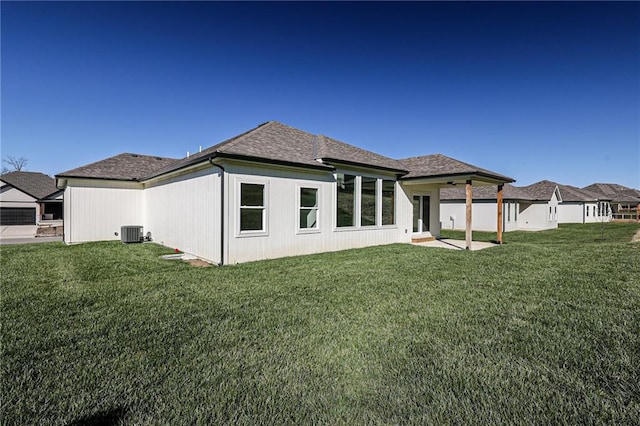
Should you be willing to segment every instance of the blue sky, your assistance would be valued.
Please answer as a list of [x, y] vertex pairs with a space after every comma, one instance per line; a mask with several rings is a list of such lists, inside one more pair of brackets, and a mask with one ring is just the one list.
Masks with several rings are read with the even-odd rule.
[[179, 157], [209, 146], [273, 119], [315, 134], [322, 134], [395, 158], [440, 153], [505, 174], [525, 185], [544, 179], [582, 187], [595, 182], [609, 182], [640, 188], [640, 2], [444, 3], [297, 3], [15, 2], [1, 2], [2, 156], [27, 157], [27, 169], [51, 175], [123, 152]]

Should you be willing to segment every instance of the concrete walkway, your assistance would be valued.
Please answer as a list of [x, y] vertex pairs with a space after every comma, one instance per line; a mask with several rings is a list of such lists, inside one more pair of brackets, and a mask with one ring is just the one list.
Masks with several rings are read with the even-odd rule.
[[[432, 241], [417, 243], [411, 243], [418, 246], [461, 250], [465, 250], [466, 246], [466, 242], [464, 240], [444, 239], [437, 239]], [[483, 242], [476, 241], [472, 241], [471, 248], [472, 251], [482, 250], [483, 249], [498, 246], [498, 244]]]

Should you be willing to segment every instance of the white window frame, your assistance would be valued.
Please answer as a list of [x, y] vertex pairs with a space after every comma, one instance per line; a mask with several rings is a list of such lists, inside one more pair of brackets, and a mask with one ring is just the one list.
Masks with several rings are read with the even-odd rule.
[[[378, 217], [377, 222], [380, 227], [387, 228], [397, 227], [397, 219], [398, 209], [397, 204], [398, 194], [397, 181], [393, 179], [387, 178], [378, 178]], [[393, 216], [394, 220], [392, 224], [383, 224], [382, 221], [383, 214], [382, 210], [383, 200], [382, 194], [383, 188], [383, 184], [384, 180], [393, 182], [394, 186], [393, 209]]]
[[[363, 173], [347, 170], [339, 170], [333, 175], [336, 180], [333, 186], [332, 224], [334, 232], [351, 231], [357, 230], [362, 231], [385, 228], [397, 228], [398, 220], [398, 187], [397, 180], [379, 175]], [[338, 227], [336, 214], [337, 204], [337, 175], [344, 174], [355, 176], [354, 185], [355, 189], [354, 200], [354, 219], [355, 224], [351, 226], [346, 226]], [[376, 196], [375, 203], [376, 213], [375, 220], [375, 224], [369, 225], [362, 225], [362, 178], [375, 179], [375, 192]], [[382, 225], [382, 184], [384, 180], [393, 182], [394, 186], [394, 198], [393, 202], [394, 216], [394, 223]], [[426, 194], [431, 196], [433, 194]]]
[[[373, 176], [363, 175], [359, 175], [358, 178], [360, 182], [359, 189], [358, 197], [357, 198], [358, 206], [357, 210], [360, 212], [359, 217], [357, 222], [358, 226], [366, 229], [370, 229], [381, 226], [381, 193], [380, 178]], [[374, 203], [376, 212], [374, 219], [374, 224], [370, 225], [362, 225], [362, 198], [363, 178], [370, 179], [374, 179], [374, 189], [375, 199]]]
[[[333, 195], [332, 217], [334, 231], [352, 231], [360, 228], [360, 176], [355, 171], [338, 171], [334, 174]], [[353, 224], [349, 226], [338, 226], [337, 210], [338, 206], [338, 174], [354, 176], [354, 197]]]
[[[248, 179], [237, 179], [236, 184], [236, 237], [245, 237], [268, 236], [269, 226], [269, 182], [260, 180]], [[242, 184], [263, 185], [263, 207], [246, 206], [244, 208], [241, 204], [241, 198]], [[263, 230], [241, 230], [241, 211], [246, 208], [253, 209], [262, 209], [262, 216]]]
[[[295, 213], [296, 233], [300, 234], [319, 233], [321, 232], [321, 186], [314, 184], [297, 184], [296, 187], [296, 209]], [[317, 204], [316, 211], [316, 226], [313, 228], [300, 228], [300, 212], [303, 208], [308, 209], [308, 207], [301, 207], [301, 188], [313, 189], [317, 190], [316, 191], [316, 200]]]

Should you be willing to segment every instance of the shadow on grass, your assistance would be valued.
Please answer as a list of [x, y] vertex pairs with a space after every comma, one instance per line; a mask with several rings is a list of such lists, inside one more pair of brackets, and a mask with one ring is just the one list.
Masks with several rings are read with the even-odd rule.
[[119, 407], [108, 411], [102, 411], [89, 416], [83, 417], [70, 423], [69, 426], [111, 426], [121, 424], [125, 416], [126, 412], [124, 408]]

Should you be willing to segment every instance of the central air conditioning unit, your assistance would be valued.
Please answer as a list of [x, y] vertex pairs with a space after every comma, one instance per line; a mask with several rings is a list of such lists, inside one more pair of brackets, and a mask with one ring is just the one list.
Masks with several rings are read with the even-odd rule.
[[121, 239], [122, 243], [139, 243], [143, 242], [144, 238], [143, 231], [143, 226], [121, 226]]

